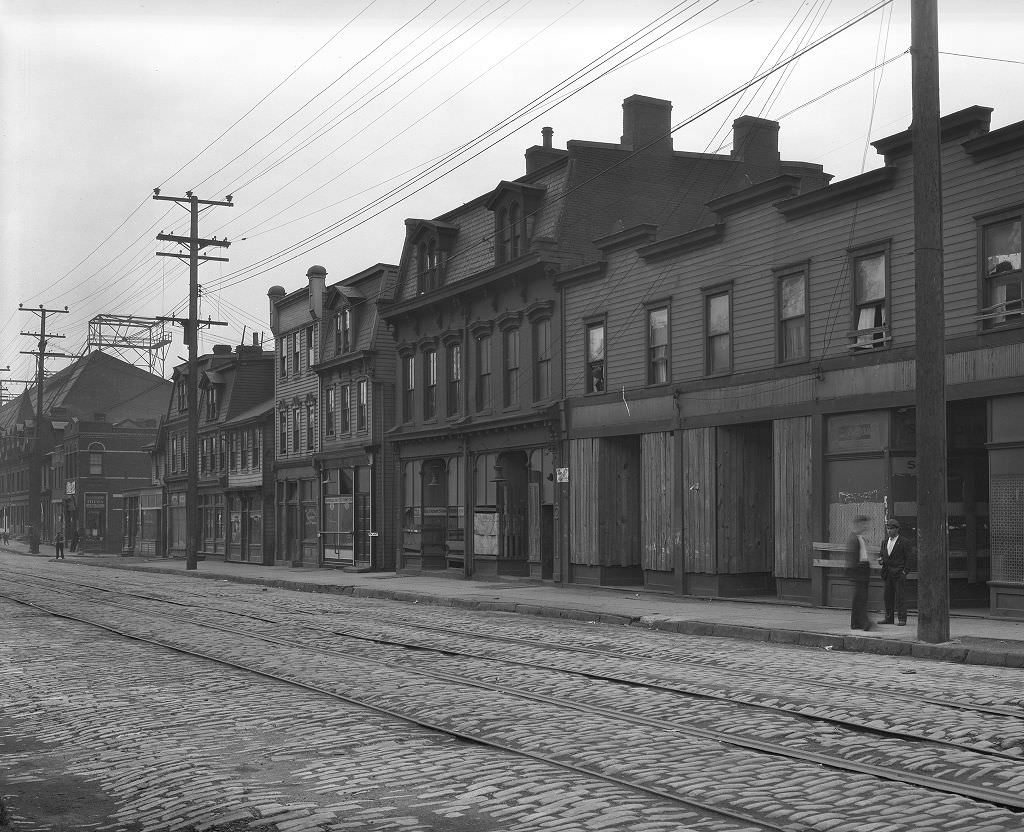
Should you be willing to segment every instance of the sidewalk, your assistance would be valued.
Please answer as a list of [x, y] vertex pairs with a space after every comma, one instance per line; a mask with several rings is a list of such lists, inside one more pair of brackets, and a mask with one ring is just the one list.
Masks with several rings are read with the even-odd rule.
[[[196, 578], [234, 581], [309, 592], [323, 592], [481, 610], [489, 610], [644, 627], [672, 632], [794, 644], [825, 649], [909, 656], [983, 665], [1024, 667], [1024, 622], [990, 618], [976, 612], [967, 614], [951, 611], [949, 643], [929, 644], [917, 641], [917, 617], [911, 614], [908, 626], [883, 625], [869, 633], [849, 630], [849, 610], [784, 604], [770, 599], [710, 599], [594, 587], [562, 586], [525, 579], [504, 579], [490, 582], [376, 572], [352, 573], [334, 569], [273, 567], [216, 561], [200, 561], [196, 570], [187, 572], [184, 561], [77, 552], [66, 554], [66, 562]], [[13, 541], [0, 547], [1, 552], [53, 560], [53, 546], [43, 543], [37, 555], [29, 555], [27, 543]]]

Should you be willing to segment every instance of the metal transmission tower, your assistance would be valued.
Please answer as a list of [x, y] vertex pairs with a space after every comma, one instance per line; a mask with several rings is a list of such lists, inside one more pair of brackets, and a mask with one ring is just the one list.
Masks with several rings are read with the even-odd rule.
[[107, 348], [123, 360], [133, 365], [147, 369], [150, 373], [163, 375], [168, 346], [173, 342], [165, 330], [166, 324], [162, 319], [129, 315], [101, 314], [90, 319], [86, 352]]

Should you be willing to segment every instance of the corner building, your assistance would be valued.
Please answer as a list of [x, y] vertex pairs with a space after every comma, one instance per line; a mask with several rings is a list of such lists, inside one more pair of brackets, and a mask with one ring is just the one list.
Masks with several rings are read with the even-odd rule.
[[[778, 124], [744, 116], [734, 124], [734, 152], [726, 155], [676, 152], [671, 145], [671, 102], [637, 95], [623, 101], [623, 136], [618, 143], [569, 141], [565, 150], [552, 147], [552, 131], [545, 127], [543, 144], [526, 150], [526, 172], [433, 219], [408, 219], [394, 300], [383, 310], [398, 347], [396, 425], [389, 433], [401, 489], [395, 557], [397, 568], [406, 572], [434, 571], [479, 578], [509, 574], [593, 584], [635, 582], [640, 575], [629, 548], [569, 541], [568, 492], [563, 475], [572, 455], [565, 441], [563, 350], [589, 337], [593, 353], [603, 353], [603, 334], [589, 327], [593, 321], [567, 323], [561, 305], [561, 277], [589, 267], [601, 254], [594, 241], [642, 224], [657, 225], [673, 235], [694, 229], [708, 213], [707, 200], [736, 189], [744, 179], [760, 180], [787, 171], [799, 171], [811, 188], [827, 182], [819, 166], [780, 162], [775, 146]], [[595, 389], [606, 389], [597, 361], [586, 370]]]
[[[805, 177], [781, 171], [709, 201], [704, 224], [683, 234], [638, 224], [597, 241], [602, 256], [560, 279], [566, 330], [565, 365], [571, 476], [570, 561], [626, 559], [639, 585], [707, 596], [764, 595], [828, 605], [848, 605], [852, 588], [843, 570], [826, 566], [815, 550], [842, 543], [856, 514], [872, 517], [869, 543], [877, 552], [887, 518], [896, 518], [911, 537], [916, 528], [915, 315], [912, 150], [909, 130], [873, 143], [885, 166], [846, 180], [808, 189]], [[1024, 122], [991, 131], [989, 108], [973, 107], [941, 119], [948, 450], [948, 530], [950, 593], [953, 606], [988, 606], [994, 615], [1024, 616], [1024, 308], [1022, 304], [1021, 236], [1024, 184]], [[592, 384], [597, 361], [605, 387]], [[595, 350], [594, 326], [601, 328], [600, 350]]]

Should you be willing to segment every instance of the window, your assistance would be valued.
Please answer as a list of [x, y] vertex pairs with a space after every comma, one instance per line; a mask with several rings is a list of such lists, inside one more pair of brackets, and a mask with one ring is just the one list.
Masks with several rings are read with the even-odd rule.
[[779, 320], [778, 327], [778, 362], [783, 363], [801, 361], [808, 359], [809, 350], [806, 308], [806, 295], [807, 281], [805, 272], [780, 276], [777, 283]]
[[207, 420], [214, 420], [218, 418], [219, 408], [217, 389], [214, 385], [207, 388], [206, 395], [207, 410], [206, 414]]
[[218, 470], [222, 471], [226, 470], [227, 458], [227, 433], [221, 433], [219, 437], [219, 455]]
[[982, 250], [984, 274], [983, 294], [985, 306], [982, 311], [982, 316], [989, 326], [1022, 319], [1024, 315], [1024, 294], [1022, 290], [1022, 251], [1021, 234], [1022, 222], [1020, 216], [985, 225], [982, 236]]
[[495, 261], [498, 265], [515, 259], [524, 253], [525, 224], [522, 205], [516, 201], [512, 201], [507, 205], [495, 211], [495, 232], [494, 236], [495, 250]]
[[306, 417], [305, 421], [306, 427], [306, 448], [312, 451], [315, 447], [315, 402], [309, 401], [306, 405]]
[[440, 265], [438, 253], [437, 240], [433, 238], [420, 243], [417, 250], [418, 278], [418, 293], [422, 294], [440, 286]]
[[257, 427], [253, 429], [252, 446], [252, 466], [253, 470], [260, 470], [262, 467], [262, 455], [263, 443], [262, 428]]
[[350, 389], [348, 384], [341, 386], [338, 391], [337, 430], [339, 434], [348, 434], [350, 430]]
[[509, 231], [509, 253], [510, 259], [514, 259], [520, 256], [522, 252], [522, 237], [520, 223], [521, 219], [520, 214], [519, 204], [514, 202], [509, 205], [508, 215]]
[[292, 361], [292, 374], [298, 374], [300, 366], [300, 333], [296, 332], [291, 335], [292, 345], [292, 352], [293, 356]]
[[338, 354], [349, 352], [352, 348], [351, 309], [347, 307], [336, 314], [336, 342], [335, 347]]
[[457, 415], [461, 410], [462, 369], [461, 344], [453, 343], [448, 345], [447, 350], [447, 415], [452, 416]]
[[605, 326], [603, 322], [586, 325], [586, 358], [587, 362], [586, 385], [585, 389], [587, 393], [601, 392], [605, 390]]
[[187, 409], [187, 379], [182, 379], [177, 386], [177, 406], [179, 412], [185, 412]]
[[482, 411], [490, 406], [491, 345], [491, 335], [485, 333], [476, 338], [476, 361], [477, 373], [476, 396], [476, 411]]
[[287, 425], [287, 411], [282, 408], [279, 412], [279, 454], [283, 454], [287, 453], [288, 428]]
[[316, 363], [314, 344], [314, 327], [309, 325], [306, 329], [306, 346], [307, 358], [306, 365], [308, 369]]
[[237, 472], [239, 468], [239, 445], [237, 432], [232, 432], [229, 438], [229, 470], [232, 472]]
[[669, 380], [669, 312], [667, 307], [648, 309], [648, 365], [647, 378], [648, 384], [666, 384]]
[[706, 365], [706, 373], [711, 375], [731, 372], [732, 355], [731, 342], [731, 291], [710, 293], [705, 296]]
[[405, 421], [411, 421], [413, 416], [413, 405], [415, 390], [415, 356], [409, 355], [403, 359], [403, 417]]
[[292, 412], [292, 440], [290, 450], [296, 452], [300, 450], [301, 428], [301, 410], [297, 407], [293, 407]]
[[853, 260], [854, 290], [854, 332], [850, 334], [853, 341], [850, 349], [870, 349], [885, 345], [889, 340], [889, 333], [887, 310], [887, 258], [885, 252], [877, 252], [861, 256], [856, 256]]
[[534, 378], [534, 401], [542, 401], [551, 397], [551, 346], [550, 319], [544, 319], [535, 321], [533, 328]]
[[424, 351], [423, 358], [423, 419], [430, 419], [436, 417], [437, 352], [433, 349]]
[[503, 336], [504, 369], [503, 384], [503, 404], [505, 408], [517, 406], [519, 402], [519, 328], [511, 328], [504, 331]]
[[279, 377], [287, 377], [287, 338], [282, 338], [279, 344]]
[[326, 389], [324, 421], [324, 427], [325, 435], [329, 436], [333, 436], [335, 432], [336, 417], [335, 413], [336, 405], [336, 389], [332, 386]]
[[89, 475], [103, 475], [103, 453], [105, 449], [101, 443], [94, 442], [89, 444]]
[[364, 379], [357, 382], [357, 430], [362, 431], [367, 429], [368, 386], [368, 382]]

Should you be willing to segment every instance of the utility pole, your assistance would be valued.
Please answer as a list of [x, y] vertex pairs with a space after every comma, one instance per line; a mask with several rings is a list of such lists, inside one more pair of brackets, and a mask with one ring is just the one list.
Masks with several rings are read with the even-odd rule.
[[[188, 351], [186, 461], [186, 570], [196, 570], [198, 565], [197, 554], [199, 547], [198, 496], [198, 382], [197, 377], [198, 315], [198, 269], [200, 261], [218, 261], [227, 262], [228, 258], [201, 255], [200, 251], [208, 246], [227, 247], [231, 244], [227, 240], [205, 239], [199, 237], [199, 212], [211, 206], [233, 207], [231, 195], [227, 196], [225, 201], [201, 200], [189, 190], [184, 197], [160, 196], [160, 188], [155, 188], [153, 199], [171, 201], [187, 207], [190, 214], [190, 235], [185, 237], [161, 233], [157, 235], [157, 240], [177, 243], [187, 247], [187, 252], [157, 252], [158, 256], [176, 257], [189, 265], [189, 314], [187, 319], [157, 318], [182, 324]], [[226, 325], [226, 322], [206, 321], [206, 325]]]
[[915, 242], [917, 492], [918, 511], [917, 534], [918, 560], [918, 639], [931, 643], [946, 642], [950, 639], [949, 610], [947, 502], [947, 451], [945, 381], [941, 153], [939, 90], [937, 0], [911, 0], [912, 118]]
[[[7, 387], [3, 379], [0, 379], [0, 407], [6, 402]], [[0, 368], [0, 373], [10, 372], [10, 366]], [[3, 527], [7, 527], [5, 523]]]
[[65, 335], [46, 334], [46, 314], [68, 313], [68, 306], [62, 309], [48, 309], [41, 305], [36, 309], [26, 308], [19, 302], [19, 310], [40, 315], [40, 329], [38, 333], [21, 331], [22, 335], [39, 338], [37, 351], [20, 351], [24, 354], [37, 356], [36, 405], [32, 451], [28, 481], [28, 508], [27, 517], [29, 528], [29, 539], [30, 553], [39, 553], [40, 531], [42, 518], [41, 511], [41, 494], [42, 490], [41, 473], [43, 456], [41, 445], [41, 431], [43, 412], [43, 388], [45, 376], [45, 357], [69, 357], [63, 353], [47, 353], [46, 348], [48, 338], [64, 338]]

